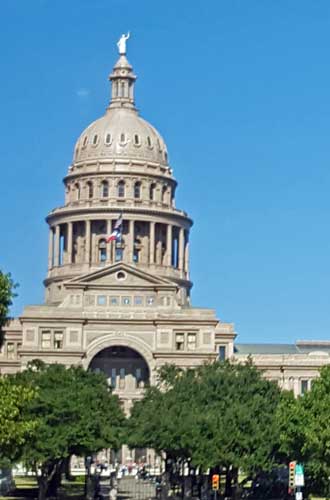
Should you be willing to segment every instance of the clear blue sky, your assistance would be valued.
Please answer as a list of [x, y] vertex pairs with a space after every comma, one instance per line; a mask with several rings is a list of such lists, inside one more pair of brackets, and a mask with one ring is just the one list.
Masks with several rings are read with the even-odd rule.
[[1, 47], [0, 142], [1, 164], [0, 193], [0, 217], [1, 227], [0, 268], [11, 273], [21, 286], [12, 313], [20, 314], [24, 305], [43, 302], [43, 279], [46, 273], [48, 233], [44, 218], [51, 209], [62, 204], [64, 196], [62, 180], [70, 163], [75, 139], [91, 121], [103, 114], [109, 95], [108, 75], [117, 57], [115, 42], [121, 33], [130, 30], [133, 34], [128, 46], [128, 57], [138, 76], [136, 92], [137, 104], [143, 116], [158, 128], [167, 142], [171, 164], [179, 184], [177, 206], [188, 211], [194, 220], [191, 242], [191, 261], [194, 305], [215, 308], [220, 319], [235, 322], [239, 342], [292, 342], [299, 338], [330, 339], [330, 195], [330, 0], [189, 0], [138, 0], [1, 0]]

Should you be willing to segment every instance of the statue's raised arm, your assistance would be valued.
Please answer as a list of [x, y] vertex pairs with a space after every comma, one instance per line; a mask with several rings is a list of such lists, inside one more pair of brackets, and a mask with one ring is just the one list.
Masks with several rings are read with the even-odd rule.
[[123, 34], [121, 36], [118, 42], [117, 41], [118, 50], [120, 55], [125, 55], [126, 53], [126, 42], [130, 37], [130, 32], [128, 32], [127, 35]]

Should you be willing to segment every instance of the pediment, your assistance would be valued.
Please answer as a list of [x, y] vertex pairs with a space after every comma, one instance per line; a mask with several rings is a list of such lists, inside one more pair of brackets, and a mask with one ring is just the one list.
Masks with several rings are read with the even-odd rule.
[[119, 288], [123, 289], [127, 288], [156, 289], [164, 288], [169, 289], [177, 288], [177, 284], [167, 279], [158, 277], [122, 262], [110, 265], [98, 270], [72, 279], [64, 284], [67, 289], [74, 288], [86, 288], [112, 289]]

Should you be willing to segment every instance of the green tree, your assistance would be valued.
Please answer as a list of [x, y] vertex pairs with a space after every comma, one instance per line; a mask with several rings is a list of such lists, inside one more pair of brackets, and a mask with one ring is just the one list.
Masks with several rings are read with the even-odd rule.
[[13, 292], [17, 286], [12, 279], [10, 273], [5, 274], [0, 269], [0, 346], [3, 340], [3, 328], [7, 321], [9, 309], [12, 304], [12, 299], [17, 295]]
[[152, 446], [159, 451], [165, 451], [167, 456], [190, 460], [195, 465], [205, 470], [209, 468], [214, 469], [221, 467], [227, 471], [227, 493], [229, 493], [232, 481], [237, 479], [238, 468], [242, 468], [247, 474], [271, 467], [274, 461], [274, 449], [278, 441], [278, 424], [275, 413], [280, 400], [280, 391], [277, 385], [263, 378], [259, 370], [250, 363], [244, 364], [232, 364], [228, 362], [218, 362], [184, 371], [178, 371], [173, 375], [173, 370], [167, 368], [163, 371], [159, 386], [148, 390], [144, 399], [134, 405], [128, 426], [130, 433], [129, 440], [131, 445]]
[[26, 387], [37, 387], [36, 396], [30, 402], [25, 414], [26, 418], [33, 418], [38, 419], [38, 427], [33, 439], [23, 447], [22, 460], [35, 471], [41, 471], [38, 476], [39, 494], [39, 500], [45, 498], [46, 494], [55, 495], [58, 484], [57, 480], [65, 460], [73, 454], [84, 456], [93, 454], [104, 448], [109, 447], [117, 449], [121, 442], [121, 431], [124, 420], [124, 416], [117, 397], [112, 395], [104, 375], [89, 372], [78, 366], [67, 368], [63, 365], [55, 364], [47, 366], [39, 361], [31, 364], [26, 371], [16, 375], [16, 379], [24, 383]]
[[330, 366], [326, 366], [321, 369], [319, 378], [313, 381], [312, 387], [310, 391], [300, 396], [294, 402], [293, 400], [282, 409], [281, 422], [281, 449], [289, 456], [291, 460], [297, 460], [305, 465], [305, 474], [307, 491], [330, 496], [330, 489], [329, 481], [330, 473]]
[[11, 376], [4, 376], [0, 378], [0, 464], [9, 461], [13, 461], [18, 458], [23, 446], [32, 435], [37, 425], [35, 418], [26, 418], [23, 416], [27, 406], [32, 400], [35, 395], [35, 390], [12, 382]]

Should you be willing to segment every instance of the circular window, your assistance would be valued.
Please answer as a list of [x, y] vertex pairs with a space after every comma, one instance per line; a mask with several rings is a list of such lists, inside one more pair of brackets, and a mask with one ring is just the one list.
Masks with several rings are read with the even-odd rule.
[[126, 273], [122, 271], [118, 271], [116, 275], [117, 280], [118, 280], [122, 281], [126, 279]]

